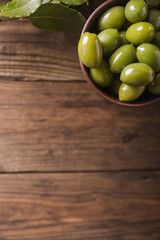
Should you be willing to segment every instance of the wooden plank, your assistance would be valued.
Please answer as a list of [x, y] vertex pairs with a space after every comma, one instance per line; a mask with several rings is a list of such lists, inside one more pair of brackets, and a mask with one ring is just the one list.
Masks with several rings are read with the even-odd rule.
[[59, 33], [42, 31], [37, 29], [31, 25], [31, 23], [25, 21], [21, 21], [17, 22], [11, 21], [11, 22], [2, 24], [0, 30], [0, 78], [7, 80], [40, 81], [38, 80], [44, 81], [61, 80], [65, 81], [70, 80], [84, 80], [79, 66], [77, 47], [79, 36], [65, 33]]
[[153, 105], [142, 108], [137, 108], [133, 109], [121, 107], [104, 100], [93, 91], [86, 83], [72, 82], [36, 82], [0, 82], [0, 87], [1, 91], [0, 98], [0, 172], [35, 171], [84, 171], [142, 169], [160, 169], [160, 149], [159, 145], [160, 139], [160, 102]]
[[[37, 81], [52, 81], [57, 80], [61, 81], [74, 80], [83, 80], [83, 78], [79, 65], [77, 50], [78, 41], [80, 36], [71, 34], [55, 32], [49, 32], [40, 30], [34, 27], [29, 21], [25, 20], [18, 20], [16, 21], [12, 21], [0, 23], [0, 78], [7, 80]], [[94, 9], [104, 1], [104, 0], [99, 1], [95, 0], [91, 0], [89, 5], [85, 4], [78, 9], [87, 17], [92, 13]]]
[[108, 239], [115, 240], [120, 239], [135, 240], [160, 240], [160, 172], [154, 172], [150, 173], [146, 172], [129, 173], [118, 173], [62, 174], [10, 174], [0, 175], [0, 240], [45, 240], [79, 240], [83, 239], [88, 240], [104, 240]]

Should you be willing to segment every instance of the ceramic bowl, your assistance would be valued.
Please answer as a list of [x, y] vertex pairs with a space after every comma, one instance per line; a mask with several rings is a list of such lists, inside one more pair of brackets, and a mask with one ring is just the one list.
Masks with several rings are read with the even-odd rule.
[[[86, 80], [91, 87], [101, 95], [105, 99], [120, 105], [123, 106], [134, 107], [138, 107], [148, 105], [160, 100], [160, 95], [153, 95], [149, 94], [146, 90], [145, 92], [140, 98], [135, 101], [131, 102], [123, 102], [119, 101], [118, 97], [115, 96], [109, 92], [109, 91], [102, 88], [101, 88], [94, 83], [91, 78], [89, 73], [89, 69], [80, 61], [80, 66], [82, 70], [83, 75]], [[98, 33], [97, 30], [97, 20], [102, 13], [108, 9], [114, 6], [125, 6], [128, 1], [129, 0], [108, 0], [102, 4], [97, 8], [95, 10], [90, 16], [86, 22], [82, 31], [81, 35], [86, 32]]]

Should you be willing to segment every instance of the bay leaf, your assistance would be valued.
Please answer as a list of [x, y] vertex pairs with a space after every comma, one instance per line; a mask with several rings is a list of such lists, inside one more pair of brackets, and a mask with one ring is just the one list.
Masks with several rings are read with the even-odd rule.
[[54, 4], [59, 3], [60, 5], [60, 0], [53, 0], [50, 2]]
[[51, 2], [51, 0], [43, 0], [42, 3], [43, 4]]
[[11, 18], [17, 18], [26, 17], [28, 16], [37, 10], [42, 3], [42, 0], [14, 0], [5, 5], [5, 6], [0, 14], [0, 16], [3, 16]]
[[2, 11], [2, 10], [5, 6], [5, 4], [4, 3], [0, 1], [0, 11]]
[[77, 10], [73, 9], [70, 8], [61, 4], [57, 4], [49, 3], [48, 4], [44, 4], [40, 6], [38, 10], [29, 17], [29, 19], [34, 26], [41, 29], [45, 30], [49, 30], [62, 31], [73, 33], [80, 33], [82, 29], [85, 22], [85, 20], [83, 16]]

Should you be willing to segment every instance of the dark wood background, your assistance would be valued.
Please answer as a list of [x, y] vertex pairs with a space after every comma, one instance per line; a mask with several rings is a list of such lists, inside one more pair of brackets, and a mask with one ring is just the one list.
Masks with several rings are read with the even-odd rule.
[[[77, 53], [77, 45], [79, 37], [71, 34], [40, 31], [26, 21], [12, 21], [0, 24], [0, 240], [126, 240], [160, 240], [160, 102], [146, 107], [132, 109], [118, 106], [102, 99], [87, 85], [80, 70]], [[88, 7], [81, 7], [81, 11], [88, 14], [103, 1], [94, 0]]]

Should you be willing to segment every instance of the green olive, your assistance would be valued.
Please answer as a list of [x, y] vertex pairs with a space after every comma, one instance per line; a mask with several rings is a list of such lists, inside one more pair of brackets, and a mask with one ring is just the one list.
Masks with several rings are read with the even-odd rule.
[[147, 86], [147, 88], [148, 92], [149, 92], [156, 95], [160, 94], [160, 73], [158, 73], [155, 77], [152, 83]]
[[126, 37], [129, 42], [135, 45], [139, 45], [143, 43], [152, 41], [155, 35], [155, 31], [153, 25], [147, 22], [139, 22], [134, 24], [129, 27], [126, 33]]
[[154, 77], [154, 72], [152, 68], [146, 64], [142, 63], [134, 63], [125, 67], [121, 73], [120, 78], [121, 81], [126, 84], [133, 86], [141, 86], [150, 84], [153, 81]]
[[123, 25], [125, 22], [125, 20], [124, 7], [120, 6], [116, 6], [114, 7], [113, 7], [103, 13], [98, 20], [98, 25], [99, 31], [102, 31], [106, 29], [111, 28], [120, 29]]
[[78, 51], [79, 57], [83, 64], [88, 67], [91, 68], [99, 66], [102, 60], [102, 47], [99, 40], [97, 35], [93, 33], [85, 32], [81, 37], [78, 44]]
[[133, 23], [143, 21], [147, 16], [148, 12], [148, 8], [146, 2], [143, 0], [131, 0], [126, 4], [125, 11], [125, 16], [128, 21]]
[[110, 66], [111, 71], [115, 73], [120, 73], [124, 67], [136, 61], [136, 51], [134, 46], [130, 44], [128, 44], [120, 47], [112, 54], [109, 60]]
[[103, 59], [101, 63], [97, 68], [91, 68], [90, 70], [90, 74], [94, 82], [101, 87], [107, 87], [111, 84], [112, 80], [113, 77], [108, 65]]
[[156, 31], [160, 30], [160, 10], [155, 9], [151, 9], [149, 12], [148, 17], [147, 15], [147, 20], [153, 25]]
[[153, 68], [154, 71], [156, 72], [160, 71], [160, 52], [159, 48], [154, 45], [150, 43], [144, 43], [140, 45], [137, 49], [137, 56], [138, 60], [140, 63], [144, 63], [148, 65]]
[[119, 32], [120, 36], [120, 44], [123, 45], [129, 44], [129, 42], [126, 37], [126, 31], [121, 31]]
[[128, 101], [127, 102], [136, 100], [138, 98], [142, 95], [145, 89], [145, 86], [130, 86], [126, 84], [122, 83], [119, 90], [119, 100], [122, 101], [126, 101], [124, 102]]
[[120, 43], [120, 37], [119, 33], [117, 29], [108, 29], [104, 30], [98, 34], [98, 37], [102, 46], [103, 51], [104, 55], [110, 55], [115, 49], [119, 47]]
[[113, 80], [110, 86], [109, 87], [109, 91], [115, 95], [117, 96], [118, 94], [121, 83], [121, 81], [116, 79], [113, 79]]
[[154, 44], [159, 48], [160, 48], [160, 31], [158, 32], [156, 32], [155, 37], [152, 42]]

